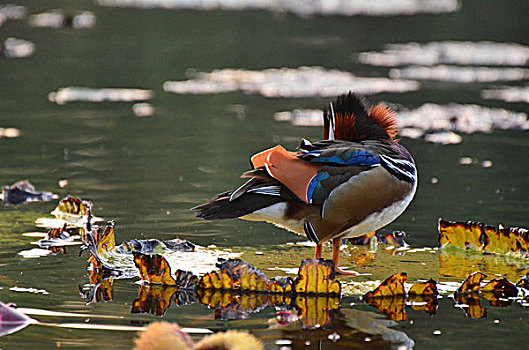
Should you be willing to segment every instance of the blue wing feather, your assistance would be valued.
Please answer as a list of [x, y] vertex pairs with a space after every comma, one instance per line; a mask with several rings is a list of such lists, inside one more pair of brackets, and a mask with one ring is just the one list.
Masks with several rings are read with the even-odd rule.
[[374, 154], [361, 149], [355, 149], [342, 154], [335, 154], [327, 156], [323, 156], [321, 151], [312, 151], [304, 154], [314, 157], [310, 159], [311, 162], [353, 166], [353, 165], [362, 166], [367, 166], [372, 167], [380, 164], [380, 160], [378, 156]]

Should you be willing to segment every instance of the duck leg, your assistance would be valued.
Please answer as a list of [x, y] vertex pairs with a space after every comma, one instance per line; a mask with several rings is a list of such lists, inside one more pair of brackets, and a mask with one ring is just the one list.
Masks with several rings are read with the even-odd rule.
[[317, 243], [316, 248], [315, 255], [315, 259], [321, 259], [322, 257], [322, 249], [323, 241], [322, 243], [321, 241]]
[[335, 272], [337, 275], [348, 276], [355, 276], [358, 274], [355, 272], [341, 270], [339, 267], [340, 249], [342, 239], [340, 238], [333, 238], [332, 241], [333, 247], [332, 260], [334, 264]]

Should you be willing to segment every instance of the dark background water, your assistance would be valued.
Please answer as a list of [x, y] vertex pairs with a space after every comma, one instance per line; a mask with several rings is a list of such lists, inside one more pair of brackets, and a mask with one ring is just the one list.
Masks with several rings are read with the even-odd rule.
[[[176, 95], [163, 92], [162, 85], [165, 80], [183, 80], [191, 67], [201, 72], [221, 68], [262, 69], [276, 67], [320, 66], [348, 71], [360, 76], [387, 76], [388, 69], [359, 64], [357, 52], [383, 49], [384, 44], [454, 40], [512, 42], [529, 45], [529, 28], [524, 17], [529, 8], [525, 1], [495, 2], [465, 1], [458, 13], [391, 17], [344, 17], [338, 16], [302, 18], [290, 14], [255, 11], [146, 10], [99, 7], [88, 1], [21, 1], [31, 14], [58, 7], [72, 12], [79, 9], [93, 11], [97, 19], [95, 27], [88, 30], [31, 28], [26, 20], [6, 22], [0, 29], [0, 41], [12, 36], [36, 43], [35, 55], [22, 59], [0, 59], [0, 127], [16, 127], [22, 135], [14, 139], [0, 138], [0, 184], [6, 185], [28, 178], [39, 190], [53, 191], [61, 196], [71, 194], [93, 201], [95, 214], [116, 221], [118, 241], [140, 238], [185, 238], [202, 245], [264, 247], [303, 239], [267, 224], [236, 221], [204, 222], [194, 218], [189, 208], [240, 184], [239, 174], [248, 169], [248, 156], [278, 143], [293, 149], [302, 137], [315, 141], [322, 136], [319, 127], [297, 127], [272, 120], [275, 112], [297, 108], [323, 108], [329, 98], [268, 98], [236, 92], [216, 95]], [[491, 134], [464, 135], [462, 144], [444, 146], [408, 139], [400, 141], [412, 152], [419, 170], [419, 186], [414, 201], [400, 218], [381, 231], [405, 230], [412, 246], [437, 246], [437, 218], [481, 221], [494, 225], [529, 227], [527, 167], [529, 140], [523, 131], [496, 131]], [[137, 294], [137, 286], [131, 281], [116, 283], [114, 302], [87, 306], [77, 293], [77, 285], [86, 283], [86, 261], [71, 254], [24, 260], [17, 252], [33, 247], [21, 233], [35, 230], [34, 219], [48, 214], [57, 202], [0, 208], [0, 300], [28, 307], [122, 315], [128, 325], [155, 317], [129, 315], [130, 304]], [[483, 321], [471, 321], [445, 304], [444, 313], [433, 319], [422, 319], [420, 327], [403, 326], [418, 345], [445, 348], [466, 346], [471, 333], [481, 335], [497, 346], [527, 341], [527, 312], [519, 306], [499, 316], [507, 322], [496, 328], [492, 316]], [[382, 100], [412, 108], [427, 103], [470, 103], [528, 113], [528, 105], [481, 99], [480, 92], [491, 84], [429, 83], [423, 83], [418, 91], [400, 94], [378, 94], [367, 98], [372, 103]], [[0, 347], [54, 347], [59, 340], [65, 346], [106, 348], [131, 346], [132, 333], [66, 330], [33, 326], [0, 340]], [[74, 102], [60, 106], [47, 101], [47, 93], [66, 86], [111, 87], [133, 87], [154, 90], [155, 116], [140, 119], [131, 112], [131, 103], [101, 103]], [[183, 308], [171, 308], [166, 318], [186, 325], [197, 317], [210, 317], [211, 311], [197, 304]], [[274, 313], [269, 307], [250, 324], [206, 321], [199, 324], [213, 328], [263, 328]], [[463, 155], [494, 162], [491, 168], [458, 164]], [[13, 285], [47, 290], [47, 295], [9, 291]], [[490, 335], [491, 328], [511, 331], [500, 341]], [[444, 327], [452, 330], [450, 336], [432, 337], [432, 330]], [[233, 111], [233, 105], [244, 105], [245, 117], [241, 119]], [[62, 189], [57, 186], [60, 179], [68, 179], [69, 185]]]

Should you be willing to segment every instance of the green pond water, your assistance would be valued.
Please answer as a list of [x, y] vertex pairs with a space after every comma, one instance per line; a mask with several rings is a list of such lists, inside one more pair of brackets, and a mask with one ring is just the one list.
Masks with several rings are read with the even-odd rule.
[[[459, 10], [449, 14], [378, 17], [317, 16], [304, 18], [289, 14], [264, 11], [204, 11], [100, 7], [89, 1], [21, 1], [30, 14], [61, 7], [67, 11], [90, 10], [97, 17], [95, 27], [87, 29], [29, 27], [27, 19], [6, 21], [0, 28], [0, 42], [11, 36], [34, 42], [37, 51], [29, 58], [9, 59], [0, 56], [0, 127], [14, 127], [21, 131], [18, 138], [0, 138], [0, 185], [8, 185], [26, 178], [40, 191], [52, 191], [62, 198], [69, 194], [94, 202], [94, 214], [116, 222], [116, 240], [184, 238], [202, 246], [212, 245], [246, 251], [246, 259], [258, 268], [277, 267], [297, 268], [301, 259], [313, 256], [312, 249], [286, 244], [306, 240], [271, 225], [234, 220], [207, 222], [195, 218], [189, 209], [225, 190], [240, 186], [239, 175], [248, 169], [248, 156], [279, 143], [292, 150], [302, 137], [312, 140], [321, 139], [320, 127], [302, 127], [274, 121], [273, 113], [298, 109], [320, 109], [330, 101], [329, 97], [271, 98], [239, 92], [194, 95], [165, 93], [161, 85], [167, 80], [185, 80], [190, 69], [204, 72], [224, 68], [266, 69], [283, 67], [316, 66], [347, 71], [359, 76], [387, 77], [389, 68], [360, 64], [358, 52], [382, 50], [387, 43], [430, 42], [447, 40], [513, 42], [529, 46], [528, 27], [524, 16], [529, 8], [525, 2], [489, 3], [465, 0]], [[270, 349], [280, 349], [282, 340], [289, 340], [292, 349], [395, 348], [395, 344], [376, 332], [386, 316], [353, 295], [345, 295], [328, 328], [305, 330], [299, 324], [284, 328], [269, 328], [268, 320], [274, 318], [277, 310], [271, 305], [242, 319], [229, 321], [215, 318], [215, 311], [199, 303], [177, 306], [175, 300], [162, 317], [148, 314], [131, 314], [131, 307], [141, 288], [136, 279], [114, 280], [112, 301], [88, 304], [79, 294], [79, 287], [89, 283], [86, 256], [78, 257], [78, 247], [68, 247], [67, 253], [27, 259], [17, 253], [34, 248], [34, 239], [21, 234], [36, 230], [35, 219], [48, 216], [58, 203], [53, 201], [0, 208], [0, 301], [16, 303], [19, 307], [85, 314], [81, 317], [33, 316], [43, 323], [87, 325], [81, 329], [34, 325], [0, 338], [0, 348], [132, 348], [135, 331], [89, 329], [94, 324], [141, 326], [159, 319], [212, 330], [243, 329], [251, 331]], [[529, 227], [527, 166], [529, 143], [527, 131], [497, 129], [491, 133], [462, 134], [463, 142], [453, 145], [432, 144], [420, 139], [401, 138], [418, 165], [419, 181], [416, 197], [403, 215], [379, 233], [403, 230], [411, 247], [438, 247], [437, 219], [481, 221], [491, 225]], [[517, 303], [505, 308], [487, 306], [487, 317], [471, 320], [448, 295], [443, 297], [434, 316], [406, 307], [407, 319], [390, 328], [412, 339], [417, 349], [510, 348], [529, 342], [529, 310]], [[507, 275], [512, 282], [527, 273], [525, 261], [492, 263], [464, 256], [448, 263], [436, 254], [427, 259], [388, 259], [385, 252], [378, 252], [373, 262], [352, 268], [371, 275], [358, 280], [381, 280], [396, 272], [407, 271], [411, 280], [434, 278], [449, 281], [463, 281], [467, 272], [480, 269], [489, 274]], [[366, 97], [372, 103], [383, 100], [412, 109], [428, 102], [471, 104], [529, 113], [529, 105], [482, 99], [481, 90], [502, 85], [524, 86], [528, 78], [513, 82], [479, 83], [424, 81], [418, 90], [405, 93], [382, 93]], [[156, 97], [149, 101], [156, 111], [152, 117], [136, 117], [129, 102], [71, 102], [61, 106], [47, 100], [48, 93], [66, 86], [139, 88], [153, 90]], [[353, 266], [353, 253], [342, 258], [344, 266]], [[460, 165], [462, 156], [476, 159], [472, 165]], [[493, 161], [491, 168], [480, 165], [487, 160]], [[64, 179], [69, 181], [64, 189], [57, 184]], [[450, 272], [467, 263], [471, 267]], [[257, 260], [254, 251], [265, 254]], [[277, 271], [264, 271], [271, 276]]]

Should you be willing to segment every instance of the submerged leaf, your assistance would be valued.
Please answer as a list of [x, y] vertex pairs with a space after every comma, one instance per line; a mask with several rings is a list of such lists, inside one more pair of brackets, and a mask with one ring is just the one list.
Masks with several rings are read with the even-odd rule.
[[294, 281], [293, 287], [295, 292], [299, 294], [331, 294], [340, 295], [341, 291], [341, 287], [340, 282], [336, 280], [334, 265], [331, 260], [315, 259], [307, 259], [302, 261], [299, 269], [297, 278]]

